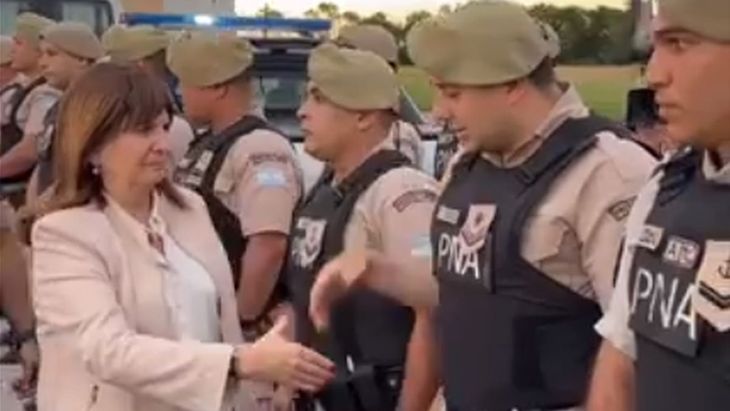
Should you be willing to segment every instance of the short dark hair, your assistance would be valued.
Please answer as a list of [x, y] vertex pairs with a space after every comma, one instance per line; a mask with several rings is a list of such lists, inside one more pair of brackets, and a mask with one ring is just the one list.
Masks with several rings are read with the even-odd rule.
[[553, 85], [557, 82], [557, 78], [553, 60], [549, 58], [545, 58], [528, 76], [527, 79], [531, 84], [539, 89], [545, 89]]

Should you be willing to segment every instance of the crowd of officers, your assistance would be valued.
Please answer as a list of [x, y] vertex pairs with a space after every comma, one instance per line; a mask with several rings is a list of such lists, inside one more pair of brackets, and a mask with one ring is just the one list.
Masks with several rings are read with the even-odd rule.
[[292, 338], [332, 360], [336, 367], [332, 380], [306, 394], [286, 385], [258, 387], [260, 409], [347, 411], [428, 411], [441, 386], [446, 411], [646, 411], [727, 410], [730, 406], [730, 81], [730, 8], [725, 0], [660, 0], [654, 28], [654, 52], [647, 71], [672, 148], [660, 162], [620, 126], [591, 113], [573, 86], [559, 80], [554, 67], [560, 44], [553, 30], [530, 17], [523, 7], [509, 2], [484, 0], [419, 24], [408, 34], [407, 47], [413, 62], [429, 74], [437, 90], [433, 115], [454, 125], [460, 147], [441, 182], [418, 169], [423, 154], [413, 128], [399, 120], [400, 90], [396, 74], [397, 46], [385, 31], [371, 26], [352, 27], [310, 53], [307, 90], [299, 112], [306, 152], [325, 163], [325, 171], [311, 190], [304, 189], [298, 155], [286, 137], [264, 118], [252, 91], [253, 48], [245, 39], [205, 32], [183, 33], [174, 38], [152, 27], [113, 27], [99, 40], [87, 26], [25, 14], [18, 16], [15, 37], [2, 40], [2, 144], [0, 174], [3, 189], [1, 309], [11, 321], [30, 384], [34, 365], [34, 321], [27, 296], [27, 267], [21, 244], [24, 209], [40, 203], [54, 185], [55, 119], [65, 91], [98, 61], [132, 65], [165, 83], [177, 110], [170, 125], [170, 161], [175, 183], [195, 191], [203, 198], [233, 273], [239, 321], [247, 341], [263, 337], [278, 318], [289, 318]]

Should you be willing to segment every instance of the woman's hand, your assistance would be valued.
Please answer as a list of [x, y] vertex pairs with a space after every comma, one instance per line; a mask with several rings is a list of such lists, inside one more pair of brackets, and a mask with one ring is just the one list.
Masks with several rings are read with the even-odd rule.
[[238, 371], [244, 378], [275, 383], [287, 386], [296, 390], [301, 390], [309, 392], [317, 392], [334, 377], [335, 365], [329, 360], [318, 353], [297, 343], [291, 342], [284, 337], [288, 322], [287, 318], [281, 318], [269, 332], [251, 345], [242, 349], [237, 356]]

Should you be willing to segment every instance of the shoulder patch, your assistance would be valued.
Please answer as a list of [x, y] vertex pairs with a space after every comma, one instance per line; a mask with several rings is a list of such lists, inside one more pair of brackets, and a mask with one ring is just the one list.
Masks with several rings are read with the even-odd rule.
[[609, 207], [608, 212], [617, 222], [621, 222], [625, 220], [628, 216], [636, 200], [636, 196], [635, 196], [628, 199], [620, 201], [616, 203]]
[[405, 192], [393, 201], [392, 205], [398, 212], [402, 212], [412, 205], [419, 203], [432, 203], [437, 201], [438, 196], [433, 190], [427, 189], [416, 189]]
[[262, 152], [260, 153], [255, 153], [250, 155], [250, 160], [254, 166], [257, 166], [266, 163], [275, 163], [286, 164], [290, 162], [290, 156], [282, 153], [272, 152]]

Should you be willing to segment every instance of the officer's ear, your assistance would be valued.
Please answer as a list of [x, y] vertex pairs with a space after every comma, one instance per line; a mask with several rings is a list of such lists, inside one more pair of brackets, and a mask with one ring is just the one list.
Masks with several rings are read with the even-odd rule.
[[380, 112], [376, 111], [360, 111], [356, 113], [357, 118], [356, 121], [357, 130], [360, 132], [364, 132], [372, 129], [379, 123], [380, 119]]

